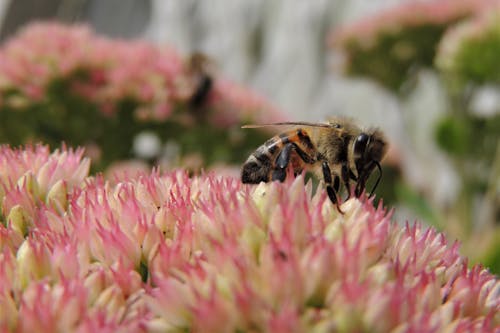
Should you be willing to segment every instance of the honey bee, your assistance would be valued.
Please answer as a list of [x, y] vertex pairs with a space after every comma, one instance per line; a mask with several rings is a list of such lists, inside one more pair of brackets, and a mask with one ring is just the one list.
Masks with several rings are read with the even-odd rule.
[[214, 69], [214, 65], [212, 60], [204, 54], [199, 52], [193, 52], [188, 59], [186, 67], [188, 74], [193, 82], [194, 88], [192, 93], [189, 98], [188, 103], [191, 107], [196, 108], [202, 106], [210, 93], [214, 83], [213, 75]]
[[348, 192], [348, 199], [350, 195], [351, 180], [356, 184], [354, 194], [358, 198], [365, 189], [367, 180], [376, 167], [379, 171], [379, 175], [372, 190], [372, 195], [381, 178], [382, 172], [380, 164], [387, 150], [387, 143], [382, 132], [375, 128], [364, 131], [351, 120], [344, 118], [333, 118], [325, 123], [295, 122], [284, 122], [271, 124], [242, 126], [245, 128], [254, 128], [268, 126], [293, 126], [293, 128], [275, 136], [268, 140], [249, 156], [242, 168], [241, 177], [242, 182], [252, 184], [277, 180], [283, 182], [287, 175], [287, 167], [291, 167], [295, 175], [310, 167], [318, 170], [324, 181], [328, 197], [340, 212], [338, 196], [342, 184]]

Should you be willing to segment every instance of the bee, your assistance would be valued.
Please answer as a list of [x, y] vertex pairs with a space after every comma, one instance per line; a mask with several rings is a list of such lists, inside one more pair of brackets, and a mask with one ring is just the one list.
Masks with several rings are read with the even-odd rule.
[[193, 52], [188, 59], [186, 66], [187, 71], [193, 83], [194, 88], [192, 93], [189, 98], [188, 103], [191, 107], [196, 108], [201, 107], [209, 95], [214, 84], [213, 71], [214, 73], [214, 65], [212, 60], [207, 56], [199, 52]]
[[242, 168], [241, 179], [243, 183], [255, 184], [277, 180], [283, 182], [287, 175], [287, 168], [290, 166], [296, 176], [305, 169], [313, 168], [317, 170], [324, 181], [328, 197], [341, 213], [338, 197], [341, 185], [345, 187], [350, 198], [351, 180], [355, 185], [354, 195], [358, 198], [365, 189], [367, 180], [374, 170], [378, 168], [379, 174], [371, 193], [376, 189], [382, 176], [382, 170], [380, 164], [387, 150], [387, 142], [382, 132], [376, 128], [363, 130], [351, 120], [346, 118], [333, 118], [325, 123], [295, 122], [283, 122], [271, 124], [255, 125], [247, 125], [242, 128], [255, 128], [267, 126], [289, 126], [293, 128], [275, 136], [268, 140], [249, 156]]

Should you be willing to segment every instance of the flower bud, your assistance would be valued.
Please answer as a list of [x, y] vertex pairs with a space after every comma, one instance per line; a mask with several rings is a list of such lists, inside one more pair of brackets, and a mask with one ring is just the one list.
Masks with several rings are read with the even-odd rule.
[[21, 205], [17, 205], [12, 207], [7, 218], [10, 228], [16, 232], [23, 237], [26, 237], [29, 231], [29, 229], [32, 225], [32, 219], [26, 211]]
[[58, 212], [61, 213], [65, 211], [67, 207], [67, 183], [63, 180], [59, 180], [52, 186], [47, 194], [46, 199], [47, 204]]
[[51, 268], [48, 250], [43, 243], [37, 243], [30, 239], [26, 239], [17, 252], [16, 261], [17, 259], [17, 268], [18, 278], [17, 282], [21, 289], [23, 289], [29, 285], [33, 280], [38, 280], [50, 275]]

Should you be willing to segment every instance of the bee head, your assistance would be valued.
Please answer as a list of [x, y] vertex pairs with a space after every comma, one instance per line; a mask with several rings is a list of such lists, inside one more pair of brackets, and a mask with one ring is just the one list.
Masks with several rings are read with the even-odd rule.
[[371, 196], [372, 196], [382, 176], [382, 171], [380, 163], [385, 154], [387, 149], [387, 145], [382, 133], [376, 129], [374, 130], [360, 133], [354, 140], [352, 147], [353, 158], [357, 173], [358, 178], [355, 193], [359, 197], [364, 188], [369, 177], [373, 170], [377, 167], [379, 171], [379, 175], [371, 191]]
[[363, 164], [363, 165], [372, 161], [380, 162], [384, 156], [387, 148], [385, 139], [380, 131], [375, 130], [371, 133], [367, 133], [363, 132], [356, 137], [353, 145], [354, 159], [357, 163]]

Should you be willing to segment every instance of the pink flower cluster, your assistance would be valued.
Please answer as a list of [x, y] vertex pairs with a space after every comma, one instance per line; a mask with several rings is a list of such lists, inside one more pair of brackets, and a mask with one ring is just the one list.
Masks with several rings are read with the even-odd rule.
[[[69, 79], [74, 75], [84, 75], [79, 79], [75, 79], [71, 83], [75, 92], [103, 106], [104, 110], [111, 111], [113, 104], [126, 97], [135, 98], [138, 102], [158, 106], [171, 104], [170, 99], [176, 98], [173, 81], [182, 71], [182, 60], [173, 50], [156, 48], [152, 45], [140, 42], [116, 41], [94, 35], [87, 26], [66, 26], [56, 23], [35, 23], [26, 27], [14, 38], [8, 41], [2, 48], [0, 55], [1, 90], [19, 90], [26, 99], [38, 100], [45, 97], [47, 86], [55, 80]], [[167, 110], [157, 111], [156, 117], [163, 117]]]
[[[78, 151], [61, 150], [49, 155], [44, 147], [13, 150], [4, 146], [0, 152], [0, 162], [11, 158], [19, 169], [1, 166], [0, 182], [4, 197], [0, 218], [0, 331], [9, 332], [59, 331], [70, 332], [346, 332], [364, 331], [377, 332], [496, 332], [500, 327], [500, 282], [486, 270], [476, 266], [469, 269], [456, 244], [450, 245], [442, 234], [417, 224], [401, 226], [390, 221], [390, 215], [382, 207], [374, 208], [370, 199], [352, 199], [341, 205], [345, 215], [340, 215], [321, 189], [313, 194], [311, 182], [305, 185], [302, 176], [286, 182], [246, 186], [236, 179], [211, 174], [192, 178], [182, 171], [166, 174], [144, 174], [112, 185], [97, 177], [84, 179], [87, 163]], [[30, 192], [28, 196], [12, 195], [11, 204], [5, 204], [11, 192]], [[29, 182], [23, 179], [27, 173], [33, 175]]]
[[[2, 102], [15, 107], [20, 107], [46, 98], [48, 86], [55, 81], [64, 81], [75, 94], [97, 104], [104, 113], [111, 114], [117, 112], [117, 106], [122, 100], [131, 99], [138, 103], [137, 117], [142, 118], [164, 120], [170, 116], [174, 108], [185, 106], [195, 89], [187, 63], [176, 51], [168, 47], [160, 47], [146, 42], [115, 40], [96, 35], [86, 26], [78, 25], [68, 26], [58, 23], [34, 23], [24, 28], [0, 49], [0, 93], [18, 92], [15, 94], [7, 94]], [[217, 85], [220, 89], [215, 92], [217, 102], [214, 106], [216, 115], [220, 112], [230, 118], [224, 122], [241, 122], [241, 118], [255, 112], [283, 118], [277, 110], [254, 93], [222, 78], [223, 83]]]
[[332, 36], [331, 41], [334, 46], [343, 47], [351, 43], [355, 43], [366, 48], [372, 47], [376, 42], [377, 36], [385, 34], [396, 34], [405, 29], [425, 25], [446, 25], [451, 24], [460, 19], [469, 16], [487, 9], [491, 5], [499, 1], [496, 0], [433, 0], [427, 1], [417, 0], [404, 3], [400, 5], [360, 21], [339, 28]]

